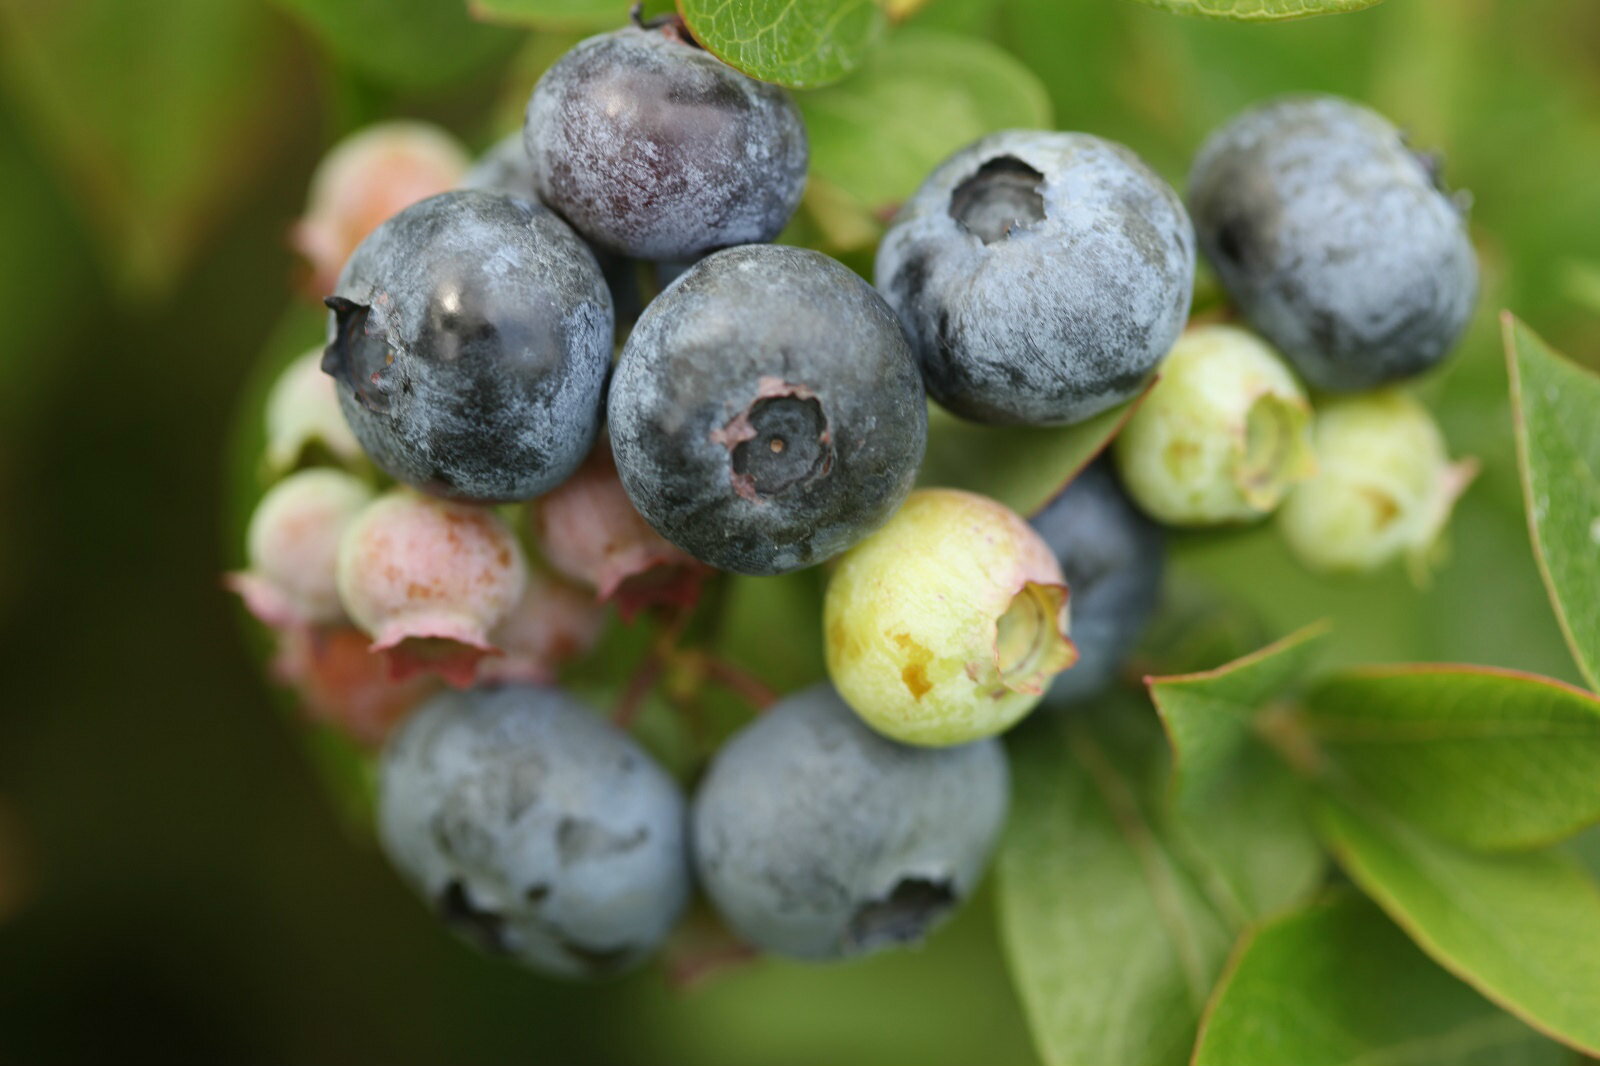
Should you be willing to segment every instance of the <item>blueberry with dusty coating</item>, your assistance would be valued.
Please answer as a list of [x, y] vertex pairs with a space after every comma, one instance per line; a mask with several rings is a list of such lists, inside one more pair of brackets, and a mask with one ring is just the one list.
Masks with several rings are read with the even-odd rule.
[[732, 738], [718, 753], [694, 800], [691, 816], [692, 854], [701, 884], [732, 929], [766, 952], [810, 960], [838, 959], [919, 942], [973, 893], [1003, 826], [1009, 799], [1009, 769], [1003, 748], [993, 739], [942, 749], [914, 748], [886, 739], [866, 727], [827, 684], [790, 695]]
[[648, 306], [629, 339], [615, 372], [609, 398], [609, 430], [619, 476], [635, 508], [665, 538], [712, 567], [754, 575], [778, 574], [822, 562], [847, 548], [888, 519], [911, 489], [926, 442], [926, 404], [917, 368], [892, 313], [873, 289], [847, 268], [817, 251], [753, 244], [713, 254], [694, 265]]
[[332, 296], [323, 368], [336, 379], [342, 411], [359, 441], [377, 465], [399, 481], [440, 496], [474, 502], [501, 502], [528, 499], [559, 484], [580, 464], [597, 437], [612, 346], [613, 316], [611, 299], [591, 251], [557, 216], [534, 202], [465, 189], [430, 198], [389, 219], [357, 247]]
[[416, 711], [392, 737], [382, 757], [377, 835], [389, 859], [450, 925], [485, 949], [545, 973], [565, 977], [597, 977], [623, 972], [649, 956], [668, 934], [688, 900], [690, 885], [684, 801], [677, 785], [635, 741], [557, 689], [509, 687], [438, 694]]
[[1057, 675], [1044, 697], [1046, 706], [1063, 706], [1081, 702], [1107, 689], [1132, 651], [1159, 603], [1165, 566], [1165, 538], [1161, 528], [1138, 511], [1119, 485], [1107, 459], [1102, 459], [1087, 467], [1053, 500], [1030, 521], [1059, 561], [1070, 593], [1072, 638], [1080, 656], [1072, 668]]
[[559, 60], [538, 81], [526, 110], [525, 138], [539, 196], [600, 248], [634, 257], [655, 260], [687, 260], [715, 249], [776, 238], [798, 205], [806, 177], [809, 144], [799, 110], [783, 88], [750, 79], [694, 45], [676, 22], [650, 28], [628, 27], [583, 40]]
[[527, 153], [523, 133], [519, 130], [502, 137], [475, 159], [456, 187], [463, 189], [475, 189], [534, 200], [537, 196], [533, 178], [532, 162]]
[[1127, 148], [1081, 133], [1014, 130], [993, 134], [957, 152], [931, 174], [901, 210], [878, 249], [875, 283], [896, 309], [917, 352], [929, 393], [949, 411], [974, 421], [997, 424], [1063, 424], [1081, 421], [1135, 395], [1183, 328], [1193, 288], [1194, 234], [1178, 196]]
[[1188, 197], [1201, 249], [1249, 323], [1286, 356], [1312, 385], [1331, 390], [1360, 390], [1419, 374], [1444, 359], [1468, 322], [1476, 299], [1477, 269], [1461, 199], [1442, 188], [1436, 159], [1414, 153], [1393, 123], [1365, 107], [1331, 96], [1293, 96], [1267, 102], [1236, 117], [1206, 140], [1190, 172]]

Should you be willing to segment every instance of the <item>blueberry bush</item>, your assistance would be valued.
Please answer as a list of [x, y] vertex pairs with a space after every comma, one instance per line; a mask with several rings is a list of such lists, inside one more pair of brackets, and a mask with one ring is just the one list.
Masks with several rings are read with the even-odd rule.
[[[595, 1057], [673, 1061], [1045, 1062], [1054, 1066], [1579, 1063], [1600, 1054], [1600, 378], [1537, 333], [1582, 346], [1600, 309], [1600, 135], [1593, 68], [1540, 54], [1600, 41], [1600, 23], [1577, 4], [1402, 0], [523, 0], [275, 0], [176, 5], [210, 49], [124, 13], [102, 26], [0, 0], [19, 86], [42, 117], [80, 115], [56, 148], [106, 236], [108, 270], [130, 300], [170, 287], [248, 156], [202, 150], [227, 124], [292, 128], [294, 49], [313, 48], [331, 89], [298, 219], [287, 218], [295, 290], [238, 396], [227, 480], [228, 585], [247, 612], [242, 629], [359, 850], [375, 847], [419, 899], [395, 935], [428, 938], [439, 924], [496, 961], [484, 986], [614, 1006], [638, 1033]], [[150, 34], [185, 79], [150, 80], [181, 108], [154, 133], [116, 92], [47, 76], [53, 42], [84, 50], [117, 31]]]

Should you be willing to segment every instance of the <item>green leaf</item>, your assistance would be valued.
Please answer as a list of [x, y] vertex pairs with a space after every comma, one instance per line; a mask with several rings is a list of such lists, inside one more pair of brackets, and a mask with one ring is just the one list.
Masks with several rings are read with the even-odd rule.
[[1556, 1066], [1571, 1054], [1499, 1009], [1433, 963], [1367, 899], [1344, 893], [1273, 921], [1242, 941], [1208, 1008], [1193, 1062], [1195, 1066], [1289, 1063], [1299, 1066], [1468, 1066]]
[[[1149, 705], [1131, 696], [1065, 714], [1038, 715], [1010, 738], [1015, 782], [1012, 814], [998, 863], [1002, 935], [1036, 1044], [1047, 1064], [1162, 1066], [1186, 1061], [1201, 1010], [1238, 930], [1262, 911], [1299, 897], [1316, 881], [1320, 858], [1303, 826], [1270, 825], [1293, 805], [1292, 797], [1253, 788], [1218, 802], [1192, 821], [1173, 821], [1165, 805], [1169, 759]], [[1209, 835], [1194, 831], [1198, 824], [1215, 830]]]
[[988, 133], [1007, 128], [1049, 128], [1053, 119], [1047, 92], [1038, 77], [1002, 48], [977, 38], [910, 28], [890, 36], [855, 74], [836, 86], [799, 96], [810, 139], [812, 178], [822, 179], [855, 202], [862, 214], [881, 221], [913, 192], [930, 171], [954, 151]]
[[1356, 11], [1376, 5], [1382, 0], [1140, 0], [1149, 5], [1179, 14], [1240, 21], [1277, 21], [1302, 18], [1318, 15]]
[[485, 21], [542, 28], [567, 29], [606, 29], [627, 24], [632, 0], [467, 0], [472, 16]]
[[1592, 688], [1600, 688], [1600, 418], [1600, 378], [1559, 356], [1508, 311], [1501, 316], [1511, 384], [1515, 434], [1529, 526], [1536, 558], [1558, 620], [1585, 679]]
[[1439, 964], [1536, 1029], [1592, 1055], [1600, 1050], [1600, 889], [1568, 855], [1553, 851], [1490, 854], [1466, 850], [1418, 831], [1371, 804], [1329, 799], [1321, 808], [1322, 831], [1346, 872]]
[[1076, 425], [1061, 427], [995, 427], [966, 422], [930, 404], [927, 450], [917, 481], [918, 486], [958, 488], [992, 497], [1026, 517], [1039, 511], [1109, 444], [1149, 390], [1132, 401]]
[[1534, 847], [1550, 843], [1600, 819], [1600, 701], [1591, 694], [1545, 678], [1481, 667], [1394, 666], [1357, 669], [1328, 678], [1308, 693], [1300, 722], [1339, 772], [1392, 813], [1429, 832], [1467, 846], [1490, 849]]
[[0, 76], [74, 193], [78, 206], [104, 245], [116, 280], [129, 295], [153, 298], [166, 289], [224, 211], [274, 171], [270, 163], [303, 109], [286, 36], [270, 14], [251, 0], [176, 0], [162, 4], [104, 3], [46, 3], [0, 0]]
[[1252, 744], [1258, 718], [1305, 671], [1319, 638], [1327, 633], [1327, 625], [1312, 625], [1241, 659], [1207, 672], [1146, 680], [1175, 755], [1174, 800], [1183, 810], [1197, 807], [1236, 772], [1236, 762], [1246, 746]]
[[708, 51], [752, 77], [795, 88], [816, 88], [838, 80], [859, 66], [871, 45], [878, 39], [886, 18], [880, 5], [870, 0], [678, 0], [679, 11], [694, 37]]
[[523, 38], [519, 33], [473, 20], [462, 2], [433, 0], [273, 0], [280, 7], [301, 18], [342, 65], [385, 85], [409, 89], [438, 87], [465, 80], [509, 55]]

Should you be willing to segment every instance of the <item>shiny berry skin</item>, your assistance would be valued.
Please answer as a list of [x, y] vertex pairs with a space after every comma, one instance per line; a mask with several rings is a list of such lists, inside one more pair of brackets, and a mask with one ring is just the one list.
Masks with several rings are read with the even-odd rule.
[[612, 346], [612, 301], [591, 252], [558, 217], [536, 203], [481, 191], [449, 192], [414, 205], [383, 224], [357, 248], [328, 304], [331, 310], [323, 367], [338, 382], [341, 407], [358, 440], [377, 465], [401, 482], [440, 496], [475, 502], [521, 501], [552, 488], [577, 468], [597, 437]]
[[1007, 730], [1037, 705], [1054, 675], [1072, 666], [1077, 654], [1068, 636], [1067, 586], [1051, 549], [1024, 520], [995, 500], [954, 489], [924, 489], [913, 493], [890, 522], [845, 554], [833, 569], [823, 607], [828, 674], [842, 697], [874, 730], [901, 742], [932, 746], [961, 744]]
[[628, 27], [580, 41], [541, 77], [527, 106], [525, 135], [538, 195], [599, 248], [646, 260], [687, 260], [719, 248], [774, 239], [792, 215], [803, 191], [808, 159], [807, 135], [797, 107], [782, 88], [750, 79], [684, 39], [675, 29]]
[[926, 443], [926, 403], [915, 363], [891, 311], [873, 289], [843, 265], [813, 250], [752, 244], [716, 253], [695, 264], [648, 306], [622, 353], [609, 394], [609, 430], [618, 473], [635, 508], [662, 536], [710, 567], [768, 576], [817, 564], [841, 552], [887, 519], [912, 486]]
[[1277, 352], [1249, 331], [1226, 325], [1204, 325], [1188, 329], [1162, 363], [1158, 380], [1113, 443], [1113, 452], [1124, 487], [1144, 512], [1167, 525], [1200, 526], [1256, 521], [1276, 508], [1294, 483], [1310, 475], [1315, 467], [1309, 432], [1312, 411], [1304, 390]]

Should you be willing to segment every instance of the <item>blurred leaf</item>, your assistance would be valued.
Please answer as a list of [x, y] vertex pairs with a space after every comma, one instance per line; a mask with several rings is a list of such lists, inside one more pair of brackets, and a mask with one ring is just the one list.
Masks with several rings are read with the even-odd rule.
[[1221, 785], [1236, 774], [1236, 764], [1244, 747], [1253, 744], [1257, 718], [1302, 675], [1316, 648], [1316, 641], [1327, 633], [1326, 625], [1313, 625], [1240, 659], [1205, 673], [1146, 679], [1173, 751], [1175, 763], [1173, 796], [1180, 809], [1193, 809], [1201, 805]]
[[858, 201], [814, 172], [808, 178], [803, 195], [801, 209], [806, 221], [816, 230], [816, 241], [823, 247], [833, 251], [874, 249], [883, 231], [883, 224]]
[[1308, 693], [1300, 722], [1340, 772], [1390, 812], [1422, 829], [1469, 847], [1492, 849], [1533, 847], [1550, 843], [1600, 819], [1600, 699], [1549, 679], [1480, 667], [1399, 666], [1357, 669], [1326, 679]]
[[158, 296], [174, 279], [219, 215], [273, 169], [267, 164], [301, 109], [283, 37], [270, 14], [252, 0], [173, 0], [169, 3], [39, 3], [26, 0], [0, 0], [0, 73], [69, 183], [103, 244], [117, 282], [130, 296]]
[[627, 24], [632, 0], [466, 0], [472, 16], [485, 21], [542, 28], [571, 29], [584, 28], [607, 29]]
[[1570, 1053], [1505, 1013], [1434, 964], [1371, 902], [1351, 894], [1343, 894], [1271, 921], [1242, 942], [1208, 1008], [1193, 1066], [1289, 1063], [1299, 1066], [1357, 1066], [1380, 1063], [1384, 1066], [1551, 1066], [1568, 1060]]
[[1565, 854], [1552, 851], [1492, 854], [1469, 851], [1426, 835], [1372, 805], [1355, 806], [1331, 798], [1321, 806], [1322, 829], [1345, 871], [1438, 963], [1541, 1032], [1592, 1054], [1600, 1050], [1600, 893], [1593, 879]]
[[1317, 15], [1354, 11], [1373, 6], [1382, 0], [1140, 0], [1151, 6], [1181, 14], [1242, 21], [1272, 21], [1302, 18]]
[[[1186, 1062], [1200, 1012], [1238, 930], [1264, 910], [1298, 897], [1314, 883], [1320, 860], [1301, 824], [1279, 820], [1294, 807], [1292, 797], [1247, 789], [1186, 822], [1175, 821], [1166, 814], [1167, 756], [1159, 729], [1144, 701], [1125, 697], [1063, 715], [1037, 716], [1010, 737], [1015, 781], [1012, 815], [999, 860], [1002, 930], [1013, 972], [1040, 1054], [1049, 1064], [1145, 1066]], [[1276, 884], [1266, 887], [1257, 880], [1263, 873]], [[1242, 877], [1233, 864], [1246, 859]]]
[[930, 405], [927, 450], [918, 478], [918, 486], [958, 488], [992, 497], [1024, 516], [1031, 516], [1047, 504], [1117, 435], [1149, 388], [1133, 400], [1076, 425], [1061, 427], [1002, 427], [982, 425], [959, 419], [935, 405]]
[[[324, 725], [303, 723], [298, 713], [291, 713], [288, 721], [302, 732], [307, 751], [323, 786], [329, 794], [352, 837], [364, 844], [373, 843], [375, 836], [379, 765], [376, 753], [364, 749], [342, 732]], [[283, 701], [293, 706], [292, 697]]]
[[1591, 687], [1600, 687], [1600, 417], [1600, 379], [1557, 355], [1508, 311], [1502, 318], [1511, 385], [1515, 430], [1528, 522], [1540, 570], [1562, 629], [1580, 668]]
[[451, 0], [275, 0], [276, 5], [300, 17], [341, 64], [388, 86], [403, 88], [434, 88], [465, 80], [509, 55], [523, 38], [516, 31], [473, 21], [464, 4]]
[[1124, 672], [1131, 676], [1173, 676], [1210, 670], [1258, 650], [1273, 640], [1273, 628], [1268, 626], [1257, 610], [1234, 594], [1225, 595], [1213, 586], [1182, 573], [1168, 575], [1161, 604]]
[[1007, 128], [1047, 128], [1052, 124], [1051, 107], [1043, 83], [1014, 57], [991, 43], [971, 37], [920, 29], [907, 29], [890, 36], [851, 77], [837, 85], [798, 97], [807, 124], [811, 151], [811, 173], [855, 200], [863, 211], [882, 219], [909, 196], [933, 168], [955, 151], [985, 134]]
[[720, 652], [781, 694], [801, 688], [825, 678], [822, 613], [825, 573], [819, 567], [775, 577], [726, 576], [728, 586], [722, 616], [713, 637]]
[[575, 29], [563, 31], [549, 30], [529, 34], [525, 42], [508, 65], [502, 83], [502, 88], [490, 115], [486, 117], [486, 138], [491, 148], [496, 137], [521, 130], [531, 91], [545, 71], [588, 34], [587, 30]]
[[868, 0], [678, 0], [679, 11], [696, 40], [714, 55], [754, 78], [796, 88], [816, 88], [838, 80], [860, 65], [870, 46], [879, 38], [886, 18], [880, 5]]
[[1592, 312], [1600, 313], [1600, 266], [1590, 262], [1570, 261], [1563, 265], [1562, 274], [1563, 287], [1571, 299], [1580, 303]]

